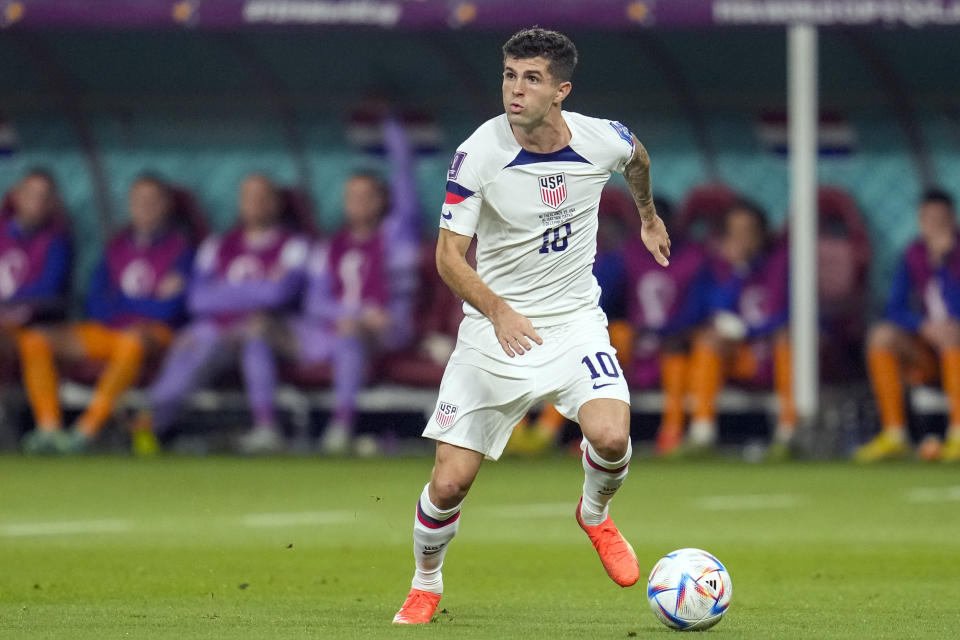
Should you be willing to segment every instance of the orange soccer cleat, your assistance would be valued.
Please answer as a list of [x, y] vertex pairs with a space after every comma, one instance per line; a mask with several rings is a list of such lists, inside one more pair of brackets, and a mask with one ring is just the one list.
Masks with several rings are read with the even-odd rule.
[[605, 570], [612, 580], [622, 587], [630, 587], [640, 579], [640, 571], [638, 561], [634, 551], [630, 544], [625, 540], [616, 527], [611, 517], [607, 517], [605, 521], [599, 525], [593, 526], [586, 525], [581, 518], [582, 497], [575, 512], [578, 524], [586, 532], [598, 554]]
[[413, 588], [409, 593], [404, 603], [393, 619], [393, 624], [425, 624], [430, 622], [435, 615], [441, 595]]

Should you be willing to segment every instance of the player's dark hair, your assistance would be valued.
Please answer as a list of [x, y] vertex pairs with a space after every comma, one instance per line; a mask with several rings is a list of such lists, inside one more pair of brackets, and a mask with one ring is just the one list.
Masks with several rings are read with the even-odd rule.
[[520, 59], [528, 59], [536, 57], [542, 57], [548, 60], [548, 70], [551, 76], [559, 83], [570, 81], [578, 59], [577, 51], [572, 41], [566, 36], [558, 32], [544, 29], [537, 27], [533, 27], [516, 32], [504, 45], [502, 49], [504, 60], [509, 57]]
[[724, 231], [725, 233], [727, 223], [734, 213], [746, 213], [752, 217], [759, 228], [764, 239], [769, 239], [770, 235], [768, 218], [765, 210], [757, 203], [746, 198], [738, 198], [726, 211], [724, 217]]
[[921, 204], [929, 204], [933, 203], [938, 204], [942, 204], [954, 211], [955, 203], [953, 198], [946, 190], [936, 187], [926, 189], [921, 199]]

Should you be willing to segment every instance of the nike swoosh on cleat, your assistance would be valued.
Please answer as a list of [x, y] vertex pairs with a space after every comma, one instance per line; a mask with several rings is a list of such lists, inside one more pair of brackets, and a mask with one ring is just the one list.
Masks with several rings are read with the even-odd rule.
[[595, 384], [593, 385], [593, 389], [599, 389], [604, 387], [611, 386], [615, 385], [617, 383], [608, 383], [599, 385]]
[[446, 219], [448, 220], [453, 218], [452, 213], [448, 212], [445, 212], [441, 214], [442, 219]]

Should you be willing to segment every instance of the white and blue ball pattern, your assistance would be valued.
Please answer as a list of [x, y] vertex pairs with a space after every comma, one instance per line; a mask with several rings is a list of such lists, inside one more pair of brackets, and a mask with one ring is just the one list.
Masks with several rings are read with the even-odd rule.
[[660, 621], [670, 628], [680, 630], [705, 630], [718, 623], [731, 603], [732, 585], [729, 574], [723, 564], [709, 552], [693, 548], [685, 548], [671, 552], [658, 561], [649, 576], [647, 594], [651, 608]]

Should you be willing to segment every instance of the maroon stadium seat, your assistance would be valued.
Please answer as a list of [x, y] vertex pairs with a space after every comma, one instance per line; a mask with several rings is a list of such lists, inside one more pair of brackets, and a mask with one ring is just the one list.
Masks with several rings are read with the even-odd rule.
[[[435, 240], [425, 241], [421, 249], [420, 286], [414, 309], [415, 337], [412, 347], [402, 352], [386, 356], [379, 365], [386, 379], [397, 384], [422, 387], [439, 387], [446, 363], [439, 363], [422, 351], [422, 340], [430, 334], [441, 334], [455, 340], [460, 323], [463, 319], [462, 302], [440, 278], [435, 265]], [[468, 252], [468, 261], [475, 266], [475, 242]]]
[[282, 380], [299, 387], [310, 388], [322, 388], [331, 386], [333, 378], [332, 366], [327, 362], [317, 364], [295, 363], [284, 363], [279, 373]]
[[190, 234], [193, 241], [197, 246], [210, 232], [210, 228], [205, 214], [193, 193], [186, 188], [178, 185], [170, 185], [173, 202], [174, 221]]
[[284, 223], [296, 230], [313, 237], [321, 235], [316, 221], [315, 210], [311, 197], [305, 190], [299, 187], [284, 187], [279, 190], [281, 201], [281, 217]]
[[833, 306], [847, 307], [852, 298], [866, 294], [866, 278], [871, 255], [871, 247], [866, 225], [857, 205], [848, 193], [836, 187], [825, 186], [820, 188], [818, 195], [819, 221], [818, 247], [819, 279], [818, 285], [821, 304], [827, 309]]
[[859, 207], [847, 192], [837, 187], [826, 186], [820, 188], [818, 195], [819, 227], [817, 250], [818, 254], [818, 297], [820, 302], [821, 334], [821, 366], [824, 380], [831, 381], [847, 379], [862, 368], [862, 342], [865, 331], [864, 309], [868, 307], [868, 277], [871, 249], [867, 228]]
[[676, 218], [676, 226], [679, 234], [699, 242], [705, 242], [712, 238], [718, 237], [725, 213], [737, 200], [737, 194], [729, 187], [720, 183], [710, 183], [693, 188], [687, 195]]
[[599, 205], [599, 214], [601, 221], [608, 220], [617, 222], [628, 235], [640, 234], [641, 222], [636, 205], [629, 193], [617, 187], [607, 186], [602, 192]]

